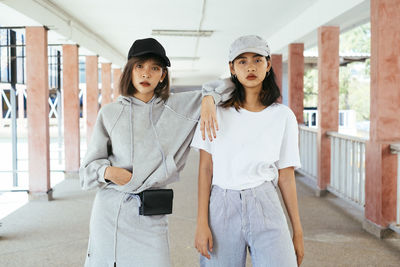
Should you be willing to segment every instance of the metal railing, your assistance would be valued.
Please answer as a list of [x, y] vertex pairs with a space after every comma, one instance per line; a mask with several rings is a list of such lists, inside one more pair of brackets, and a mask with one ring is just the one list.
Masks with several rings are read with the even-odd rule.
[[328, 186], [328, 190], [338, 196], [349, 200], [357, 204], [363, 208], [365, 203], [365, 144], [367, 139], [342, 134], [335, 132], [328, 132], [327, 134], [331, 140], [331, 172], [330, 185]]
[[312, 128], [302, 125], [299, 126], [300, 150], [300, 155], [302, 167], [301, 167], [300, 171], [306, 175], [316, 180], [317, 180], [317, 128]]
[[397, 154], [398, 163], [397, 164], [397, 193], [396, 212], [396, 226], [399, 227], [400, 227], [400, 143], [398, 144], [391, 144], [390, 146], [392, 153]]

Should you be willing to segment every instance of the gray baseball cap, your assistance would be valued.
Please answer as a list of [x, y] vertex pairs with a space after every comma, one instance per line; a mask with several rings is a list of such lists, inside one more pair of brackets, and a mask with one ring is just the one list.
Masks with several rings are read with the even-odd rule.
[[242, 36], [236, 39], [231, 45], [229, 55], [229, 61], [232, 62], [235, 58], [241, 54], [248, 52], [250, 52], [258, 54], [264, 56], [270, 56], [270, 49], [266, 41], [260, 37], [256, 35], [249, 35], [245, 36]]

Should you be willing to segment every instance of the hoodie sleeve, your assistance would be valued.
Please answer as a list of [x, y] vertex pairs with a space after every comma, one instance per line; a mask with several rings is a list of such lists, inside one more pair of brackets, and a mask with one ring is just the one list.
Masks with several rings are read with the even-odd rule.
[[102, 185], [106, 183], [104, 176], [105, 169], [112, 164], [109, 162], [108, 157], [111, 151], [111, 143], [110, 139], [109, 134], [104, 123], [104, 116], [102, 110], [102, 108], [99, 112], [92, 134], [90, 143], [86, 154], [83, 160], [79, 171], [80, 181], [81, 188], [85, 190], [91, 189]]
[[226, 78], [224, 79], [214, 80], [203, 84], [202, 89], [202, 93], [203, 97], [209, 95], [213, 96], [215, 104], [219, 104], [221, 101], [225, 101], [229, 99], [233, 90], [234, 90], [235, 86], [233, 82], [232, 82], [230, 78]]

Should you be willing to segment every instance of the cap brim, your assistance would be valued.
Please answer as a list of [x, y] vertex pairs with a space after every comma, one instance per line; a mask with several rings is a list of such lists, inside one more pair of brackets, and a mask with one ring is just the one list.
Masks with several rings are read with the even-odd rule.
[[247, 48], [238, 51], [234, 54], [230, 55], [229, 61], [231, 62], [235, 59], [240, 55], [244, 53], [255, 53], [265, 57], [270, 56], [265, 50], [257, 48]]
[[168, 58], [168, 57], [160, 55], [158, 53], [151, 51], [143, 51], [139, 53], [136, 53], [130, 56], [130, 57], [141, 56], [147, 54], [153, 54], [158, 56], [164, 60], [166, 64], [167, 67], [170, 67], [171, 66], [170, 61]]

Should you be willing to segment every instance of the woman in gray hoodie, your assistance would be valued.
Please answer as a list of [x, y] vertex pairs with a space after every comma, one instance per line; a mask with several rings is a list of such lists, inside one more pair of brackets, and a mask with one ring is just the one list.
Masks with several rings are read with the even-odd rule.
[[[195, 128], [199, 118], [202, 95], [207, 95], [201, 104], [208, 114], [215, 112], [214, 102], [218, 103], [222, 97], [218, 91], [225, 92], [224, 99], [230, 92], [227, 85], [221, 85], [217, 88], [203, 88], [203, 92], [196, 91], [172, 94], [169, 93], [169, 80], [167, 68], [171, 65], [163, 47], [154, 38], [135, 40], [128, 54], [128, 61], [121, 76], [120, 89], [121, 94], [116, 101], [103, 107], [99, 112], [88, 149], [80, 169], [80, 179], [83, 190], [98, 188], [91, 215], [89, 244], [85, 266], [170, 266], [168, 239], [168, 225], [166, 215], [143, 216], [139, 215], [140, 199], [137, 194], [148, 189], [163, 188], [168, 184], [178, 180], [180, 172], [184, 167]], [[211, 120], [205, 122], [206, 126], [213, 125], [212, 115], [206, 115]], [[206, 127], [210, 136], [210, 127]]]

